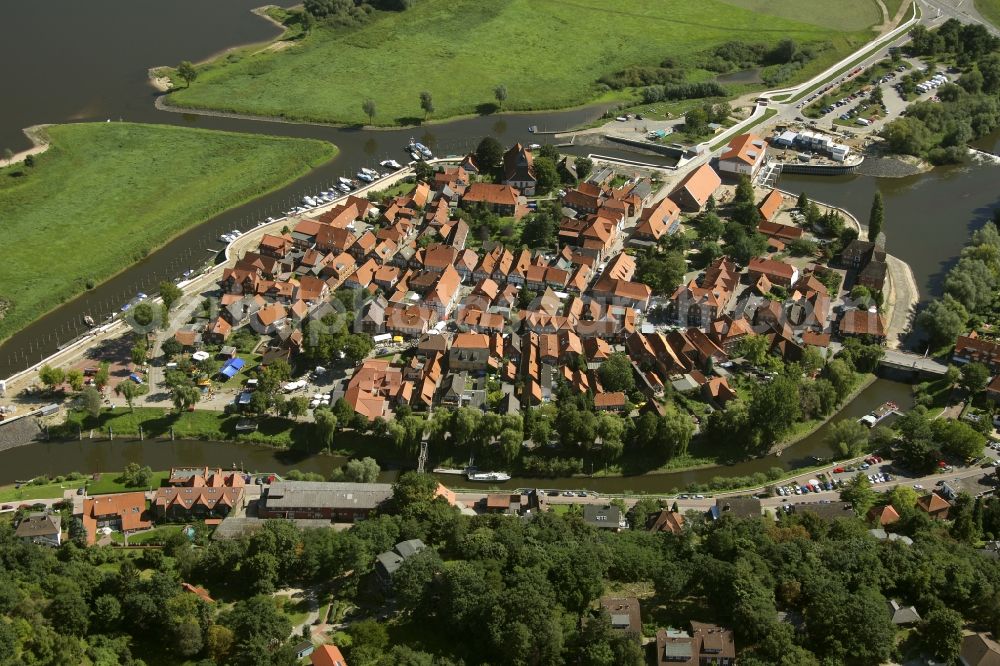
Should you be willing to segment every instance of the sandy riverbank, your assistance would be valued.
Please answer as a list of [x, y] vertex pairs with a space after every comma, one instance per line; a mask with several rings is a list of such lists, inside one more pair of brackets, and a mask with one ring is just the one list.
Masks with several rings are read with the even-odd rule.
[[30, 155], [36, 155], [45, 152], [49, 147], [49, 141], [44, 129], [50, 126], [47, 124], [41, 124], [28, 127], [22, 130], [32, 143], [32, 147], [15, 154], [8, 160], [4, 160], [0, 161], [0, 165], [7, 167], [22, 162]]

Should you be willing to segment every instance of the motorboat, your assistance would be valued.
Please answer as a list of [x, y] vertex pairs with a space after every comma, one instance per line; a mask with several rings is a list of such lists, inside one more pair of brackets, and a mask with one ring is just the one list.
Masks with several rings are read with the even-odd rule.
[[511, 480], [511, 475], [505, 472], [480, 472], [472, 470], [468, 470], [466, 473], [466, 480], [478, 482], [503, 482]]
[[375, 170], [364, 167], [360, 168], [360, 172], [365, 174], [373, 178], [379, 177], [379, 173]]
[[342, 192], [347, 193], [351, 192], [353, 189], [353, 187], [349, 185], [344, 183], [339, 183], [338, 187]]
[[373, 182], [374, 178], [370, 175], [360, 170], [356, 175], [358, 179], [367, 183]]
[[400, 169], [401, 165], [397, 161], [392, 159], [388, 159], [380, 162], [380, 166], [396, 170]]

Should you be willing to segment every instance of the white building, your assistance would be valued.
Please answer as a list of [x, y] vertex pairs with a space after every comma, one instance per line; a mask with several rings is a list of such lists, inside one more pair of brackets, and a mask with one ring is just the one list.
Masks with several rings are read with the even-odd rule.
[[750, 133], [737, 136], [731, 140], [727, 149], [720, 157], [718, 166], [720, 172], [743, 174], [753, 177], [762, 165], [765, 158], [765, 143], [762, 138]]

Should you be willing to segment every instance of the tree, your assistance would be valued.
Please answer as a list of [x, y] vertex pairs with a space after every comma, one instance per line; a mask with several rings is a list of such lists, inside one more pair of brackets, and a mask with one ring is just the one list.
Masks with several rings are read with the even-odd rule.
[[884, 225], [884, 215], [883, 198], [880, 191], [876, 191], [873, 200], [870, 212], [868, 227], [868, 241], [875, 242]]
[[852, 503], [856, 515], [861, 516], [866, 515], [869, 509], [874, 505], [876, 498], [876, 494], [872, 487], [870, 482], [864, 474], [859, 472], [845, 484], [840, 493], [840, 500]]
[[343, 342], [343, 350], [346, 358], [351, 364], [356, 365], [360, 363], [369, 355], [374, 347], [374, 343], [369, 335], [361, 333], [357, 334], [349, 334]]
[[254, 664], [273, 663], [269, 660], [261, 661], [259, 652], [266, 654], [273, 652], [283, 643], [290, 633], [292, 628], [289, 618], [279, 610], [274, 599], [264, 595], [259, 595], [246, 600], [237, 601], [232, 608], [221, 619], [223, 624], [229, 627], [233, 633], [234, 661], [239, 664]]
[[74, 368], [68, 371], [65, 378], [73, 391], [79, 392], [84, 387], [84, 377], [82, 371]]
[[198, 73], [192, 62], [184, 60], [178, 65], [176, 71], [178, 75], [185, 81], [186, 87], [189, 87], [191, 82], [197, 79]]
[[289, 415], [296, 418], [302, 417], [307, 414], [309, 404], [308, 399], [302, 396], [296, 396], [286, 401], [286, 408]]
[[183, 295], [183, 291], [176, 285], [172, 282], [168, 281], [161, 281], [158, 288], [160, 296], [165, 306], [170, 310]]
[[81, 400], [84, 410], [93, 418], [99, 417], [102, 407], [102, 397], [99, 391], [92, 386], [87, 386], [83, 391], [81, 395]]
[[933, 345], [940, 346], [953, 344], [957, 336], [965, 332], [969, 318], [969, 314], [965, 307], [949, 294], [945, 294], [942, 298], [931, 302], [917, 317], [917, 325], [929, 335]]
[[494, 96], [497, 101], [499, 105], [500, 110], [502, 110], [504, 101], [508, 98], [508, 92], [506, 86], [501, 84], [494, 87]]
[[317, 432], [317, 438], [321, 444], [325, 446], [328, 452], [330, 451], [338, 425], [338, 418], [330, 409], [324, 408], [316, 408], [314, 412], [315, 427]]
[[574, 159], [574, 168], [578, 177], [581, 181], [586, 180], [593, 170], [594, 165], [592, 160], [581, 156]]
[[132, 462], [127, 464], [120, 478], [121, 482], [128, 487], [146, 487], [151, 484], [153, 477], [153, 472], [149, 466], [140, 466], [138, 463]]
[[797, 201], [796, 207], [799, 211], [804, 213], [809, 207], [809, 199], [804, 191], [799, 194]]
[[372, 124], [374, 116], [376, 115], [376, 104], [374, 100], [370, 98], [366, 98], [362, 103], [362, 109], [365, 114], [369, 120], [369, 124]]
[[760, 435], [760, 444], [766, 448], [780, 439], [800, 416], [801, 412], [798, 397], [798, 385], [792, 378], [779, 375], [769, 382], [754, 385], [749, 408], [750, 422], [754, 424]]
[[437, 489], [437, 482], [433, 476], [416, 472], [404, 472], [393, 485], [393, 496], [394, 502], [398, 508], [403, 509], [411, 506], [429, 503], [433, 500]]
[[931, 428], [936, 442], [940, 444], [942, 451], [963, 460], [980, 456], [986, 443], [986, 437], [967, 423], [961, 421], [946, 419], [936, 419], [931, 422]]
[[133, 402], [135, 398], [143, 394], [144, 390], [132, 381], [130, 380], [125, 380], [116, 385], [114, 390], [116, 394], [121, 396], [125, 399], [130, 411], [134, 411]]
[[60, 368], [54, 368], [45, 363], [39, 371], [39, 378], [50, 390], [54, 390], [66, 380], [66, 372]]
[[830, 426], [827, 436], [827, 441], [831, 447], [845, 457], [856, 457], [863, 453], [869, 441], [869, 431], [865, 425], [853, 419], [843, 419]]
[[183, 345], [173, 337], [168, 337], [161, 345], [161, 350], [166, 358], [169, 359], [179, 355], [183, 350]]
[[102, 388], [108, 384], [110, 373], [110, 364], [106, 361], [102, 361], [94, 378], [94, 382], [97, 386]]
[[536, 177], [536, 192], [539, 194], [546, 194], [559, 185], [561, 181], [555, 164], [551, 159], [541, 156], [534, 159], [533, 163]]
[[93, 607], [91, 615], [91, 625], [99, 630], [111, 633], [115, 630], [117, 624], [121, 618], [121, 605], [117, 598], [107, 593], [96, 598], [93, 603]]
[[497, 139], [491, 136], [487, 136], [480, 141], [475, 150], [476, 163], [481, 170], [488, 172], [498, 168], [503, 158], [504, 151], [502, 146]]
[[688, 134], [696, 135], [702, 133], [707, 125], [708, 121], [708, 115], [704, 109], [699, 107], [692, 109], [685, 114], [685, 129]]
[[205, 646], [213, 661], [218, 664], [225, 663], [232, 648], [234, 637], [232, 630], [225, 626], [218, 624], [211, 624], [206, 632]]
[[139, 337], [131, 349], [129, 354], [134, 365], [139, 366], [144, 365], [146, 361], [148, 352], [148, 344], [145, 337]]
[[619, 391], [627, 393], [634, 389], [635, 383], [631, 362], [625, 354], [617, 352], [610, 355], [602, 363], [598, 370], [602, 385], [606, 391], [613, 392]]
[[740, 174], [734, 194], [733, 205], [751, 204], [755, 204], [755, 197], [752, 184], [749, 177], [745, 174]]
[[989, 382], [990, 378], [990, 371], [984, 364], [977, 362], [971, 362], [962, 366], [960, 370], [961, 381], [960, 385], [972, 394], [978, 393], [984, 390]]
[[359, 483], [375, 483], [381, 470], [376, 460], [370, 457], [366, 457], [361, 459], [354, 459], [350, 460], [344, 465], [343, 472], [343, 476], [345, 480]]
[[182, 412], [190, 409], [198, 402], [201, 396], [200, 392], [195, 386], [178, 386], [173, 388], [172, 393], [172, 400], [174, 405], [178, 412]]
[[957, 660], [960, 650], [963, 637], [963, 629], [964, 621], [961, 615], [955, 611], [948, 608], [936, 607], [927, 612], [919, 626], [918, 631], [919, 639], [925, 653], [930, 655], [940, 663], [953, 663]]
[[433, 113], [435, 109], [431, 93], [426, 91], [422, 91], [419, 96], [421, 108], [424, 112], [425, 121], [429, 114]]

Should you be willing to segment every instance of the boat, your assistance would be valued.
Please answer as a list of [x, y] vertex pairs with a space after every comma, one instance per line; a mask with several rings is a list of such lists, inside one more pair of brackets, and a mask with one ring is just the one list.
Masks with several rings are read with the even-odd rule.
[[898, 405], [892, 401], [887, 401], [868, 414], [858, 420], [872, 429], [879, 423], [891, 414], [898, 412]]
[[352, 186], [349, 185], [344, 183], [339, 183], [338, 187], [342, 192], [347, 193], [351, 192], [353, 190]]
[[433, 153], [428, 147], [412, 138], [411, 137], [407, 148], [411, 153], [416, 152], [424, 158], [429, 159], [433, 157]]
[[503, 472], [479, 472], [472, 470], [466, 470], [466, 480], [478, 482], [503, 482], [508, 481], [512, 478], [510, 474]]
[[338, 181], [340, 185], [352, 186], [352, 181], [344, 177], [338, 177]]
[[380, 166], [397, 170], [401, 168], [401, 165], [397, 161], [392, 159], [388, 159], [380, 162]]
[[359, 170], [363, 173], [373, 178], [379, 177], [379, 173], [375, 170], [363, 167]]
[[236, 238], [240, 237], [242, 234], [242, 232], [236, 229], [230, 231], [230, 233], [231, 237]]
[[87, 327], [93, 327], [95, 326], [95, 322], [92, 316], [86, 314], [83, 318], [83, 321]]
[[369, 183], [371, 183], [374, 179], [372, 176], [360, 170], [355, 176], [360, 180]]
[[422, 159], [421, 155], [415, 150], [409, 152], [413, 160], [417, 161], [421, 161]]

